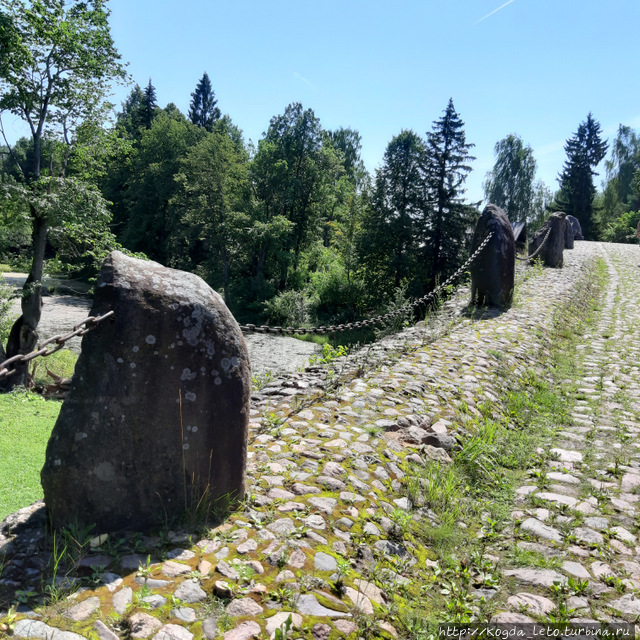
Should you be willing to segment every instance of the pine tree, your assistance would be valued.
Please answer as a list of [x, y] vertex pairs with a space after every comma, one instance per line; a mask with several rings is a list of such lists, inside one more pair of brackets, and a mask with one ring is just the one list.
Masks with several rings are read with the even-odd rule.
[[213, 125], [221, 116], [221, 112], [217, 105], [217, 101], [208, 75], [205, 71], [195, 90], [191, 95], [191, 101], [188, 116], [192, 123], [198, 126], [203, 127], [208, 131], [212, 131]]
[[156, 114], [157, 108], [156, 91], [150, 78], [148, 85], [144, 92], [144, 98], [142, 106], [142, 115], [143, 123], [146, 129], [149, 129]]
[[430, 285], [434, 285], [438, 274], [451, 271], [456, 267], [461, 258], [465, 233], [470, 223], [470, 207], [463, 203], [464, 182], [471, 169], [468, 163], [475, 159], [468, 151], [475, 145], [466, 143], [464, 124], [455, 110], [452, 99], [450, 99], [443, 116], [433, 123], [432, 131], [427, 134], [427, 147], [425, 157], [426, 182], [430, 207], [426, 212], [423, 230], [423, 238], [425, 254], [423, 264], [431, 263]]
[[600, 138], [601, 128], [589, 112], [586, 120], [580, 124], [576, 133], [565, 143], [565, 151], [567, 155], [567, 160], [559, 177], [560, 191], [556, 199], [556, 207], [574, 216], [580, 221], [585, 239], [592, 239], [595, 233], [593, 221], [594, 215], [594, 208], [593, 203], [596, 192], [593, 179], [597, 174], [594, 169], [605, 156], [608, 144]]

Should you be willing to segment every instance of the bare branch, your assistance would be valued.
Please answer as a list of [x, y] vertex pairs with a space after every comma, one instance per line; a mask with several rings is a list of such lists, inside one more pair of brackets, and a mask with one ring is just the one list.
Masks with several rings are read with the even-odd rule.
[[12, 147], [8, 142], [5, 132], [4, 127], [2, 120], [2, 116], [0, 114], [0, 131], [4, 140], [6, 146], [7, 146], [10, 155], [13, 161], [19, 170], [24, 180], [27, 180], [23, 169], [21, 165], [13, 151]]

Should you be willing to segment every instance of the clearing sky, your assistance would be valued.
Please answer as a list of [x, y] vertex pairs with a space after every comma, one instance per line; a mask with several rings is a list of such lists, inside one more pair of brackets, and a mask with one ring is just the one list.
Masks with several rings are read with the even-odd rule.
[[[640, 43], [636, 33], [640, 18], [640, 3], [636, 0], [427, 0], [327, 0], [320, 2], [245, 0], [234, 2], [197, 0], [181, 3], [158, 0], [110, 0], [112, 35], [134, 81], [144, 87], [151, 77], [161, 107], [173, 101], [186, 115], [192, 90], [207, 70], [222, 113], [228, 113], [247, 139], [257, 143], [274, 115], [283, 113], [288, 103], [299, 102], [315, 111], [324, 128], [350, 127], [361, 132], [365, 165], [372, 173], [381, 164], [386, 145], [405, 128], [424, 136], [444, 110], [450, 97], [464, 123], [468, 143], [475, 143], [473, 171], [467, 180], [468, 200], [481, 200], [484, 176], [493, 167], [495, 142], [514, 132], [533, 148], [538, 167], [537, 177], [555, 191], [565, 157], [563, 145], [591, 111], [608, 138], [614, 136], [620, 123], [640, 127], [640, 86], [636, 80]], [[12, 140], [25, 132], [14, 116], [4, 115], [5, 126]], [[118, 87], [112, 99], [119, 107], [132, 87]], [[601, 164], [598, 185], [605, 174]]]

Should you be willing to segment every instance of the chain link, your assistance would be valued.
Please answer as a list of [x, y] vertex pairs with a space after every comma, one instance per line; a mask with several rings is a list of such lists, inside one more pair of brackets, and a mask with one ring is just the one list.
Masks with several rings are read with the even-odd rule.
[[524, 258], [521, 258], [516, 255], [516, 259], [522, 261], [529, 261], [536, 257], [541, 251], [550, 235], [552, 229], [550, 226], [541, 244], [536, 251], [532, 254]]
[[411, 302], [396, 310], [365, 320], [336, 325], [302, 328], [276, 326], [272, 327], [266, 325], [258, 326], [251, 324], [239, 326], [243, 333], [263, 333], [283, 335], [294, 335], [335, 333], [377, 325], [405, 313], [409, 310], [425, 303], [451, 284], [468, 268], [488, 243], [493, 235], [492, 231], [461, 267], [433, 290], [427, 294]]
[[[65, 334], [60, 334], [52, 337], [39, 344], [37, 349], [28, 354], [18, 354], [0, 363], [0, 378], [9, 376], [15, 373], [15, 369], [8, 369], [8, 366], [17, 362], [26, 363], [38, 357], [46, 357], [63, 348], [66, 342], [72, 338], [83, 336], [96, 328], [99, 323], [114, 315], [114, 311], [110, 311], [100, 316], [90, 316], [73, 327], [73, 330]], [[51, 347], [48, 346], [56, 343]]]

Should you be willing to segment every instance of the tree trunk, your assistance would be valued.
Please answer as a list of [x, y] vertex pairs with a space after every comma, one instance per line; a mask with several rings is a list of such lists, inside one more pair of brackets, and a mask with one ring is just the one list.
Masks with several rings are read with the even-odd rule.
[[[48, 228], [47, 222], [32, 208], [31, 213], [33, 221], [32, 239], [33, 243], [33, 258], [30, 272], [23, 288], [21, 306], [22, 314], [16, 321], [11, 330], [6, 349], [6, 357], [10, 358], [18, 354], [27, 354], [34, 350], [38, 340], [37, 327], [40, 321], [42, 304], [42, 285], [44, 258]], [[11, 366], [16, 372], [0, 381], [4, 389], [10, 390], [17, 386], [26, 386], [28, 377], [28, 363], [18, 363]]]

